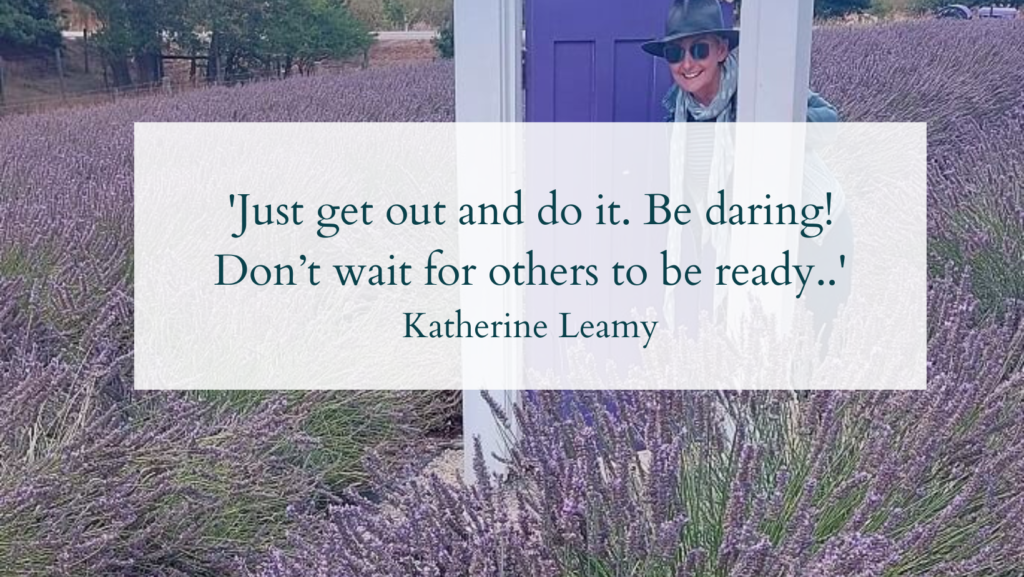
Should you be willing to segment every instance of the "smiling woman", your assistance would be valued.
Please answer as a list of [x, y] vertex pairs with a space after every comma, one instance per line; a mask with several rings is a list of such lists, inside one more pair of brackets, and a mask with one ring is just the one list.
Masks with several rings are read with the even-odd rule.
[[729, 42], [714, 34], [706, 34], [682, 40], [665, 48], [665, 57], [671, 65], [671, 71], [676, 82], [685, 92], [690, 94], [703, 106], [708, 107], [718, 94], [723, 75], [719, 73], [718, 67], [723, 65], [730, 56]]
[[[665, 34], [662, 38], [643, 44], [643, 51], [667, 61], [675, 82], [663, 102], [669, 114], [667, 121], [736, 121], [738, 59], [740, 38], [738, 29], [727, 28], [721, 6], [717, 0], [676, 0], [671, 7], [666, 23]], [[811, 122], [828, 122], [838, 120], [837, 112], [830, 104], [814, 92], [809, 92], [807, 120]]]
[[[727, 27], [719, 0], [675, 0], [667, 17], [664, 37], [642, 44], [644, 52], [666, 60], [674, 83], [662, 103], [668, 113], [666, 120], [679, 123], [737, 122], [740, 31]], [[827, 242], [823, 234], [810, 241], [801, 238], [800, 263], [807, 263], [831, 254], [853, 254], [852, 230], [839, 186], [827, 168], [809, 150], [804, 175], [803, 200], [823, 207], [835, 199], [835, 225], [829, 228]], [[720, 172], [731, 162], [721, 158], [722, 150], [731, 150], [730, 138], [712, 130], [693, 130], [688, 132], [682, 162], [684, 200], [694, 206], [701, 207], [707, 204], [709, 194], [732, 182], [729, 176]], [[701, 258], [705, 267], [728, 254], [728, 240], [723, 230], [713, 230], [696, 219], [693, 224], [684, 228], [669, 226], [669, 254]], [[807, 305], [814, 313], [816, 329], [820, 329], [831, 321], [847, 294], [837, 292], [821, 302], [819, 297], [810, 298]], [[837, 122], [840, 118], [835, 108], [813, 91], [808, 90], [806, 122]], [[711, 296], [712, 303], [702, 307], [715, 317], [723, 310], [723, 296], [717, 293]], [[666, 317], [673, 317], [675, 295], [669, 287], [664, 303]], [[850, 274], [849, 268], [834, 272], [844, 279]], [[821, 142], [808, 140], [811, 149]], [[717, 165], [719, 172], [711, 174]]]
[[[739, 43], [739, 32], [726, 27], [723, 13], [718, 0], [677, 0], [671, 8], [666, 24], [666, 32], [664, 38], [643, 44], [643, 49], [650, 54], [664, 58], [668, 62], [679, 93], [681, 102], [691, 100], [685, 111], [689, 115], [688, 119], [702, 121], [717, 118], [735, 105], [736, 80], [738, 63], [734, 53]], [[727, 120], [735, 119], [735, 114], [732, 109]]]

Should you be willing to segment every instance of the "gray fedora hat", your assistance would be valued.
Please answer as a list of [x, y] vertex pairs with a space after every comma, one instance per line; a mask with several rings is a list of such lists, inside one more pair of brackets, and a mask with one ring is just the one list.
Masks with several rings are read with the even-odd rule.
[[723, 13], [718, 0], [675, 0], [668, 14], [664, 37], [642, 44], [642, 50], [657, 57], [664, 57], [664, 49], [666, 45], [688, 37], [705, 34], [715, 34], [727, 39], [730, 51], [739, 45], [739, 31], [725, 27]]

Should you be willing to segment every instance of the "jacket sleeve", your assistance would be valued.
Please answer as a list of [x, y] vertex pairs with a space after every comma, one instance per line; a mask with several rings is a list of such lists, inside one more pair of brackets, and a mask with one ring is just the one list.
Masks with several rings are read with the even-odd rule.
[[839, 117], [838, 112], [835, 107], [828, 102], [817, 93], [810, 90], [807, 105], [807, 122], [839, 122]]

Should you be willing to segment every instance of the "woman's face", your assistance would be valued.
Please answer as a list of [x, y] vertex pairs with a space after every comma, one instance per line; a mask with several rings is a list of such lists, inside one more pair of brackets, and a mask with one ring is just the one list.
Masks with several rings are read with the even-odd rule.
[[[728, 43], [717, 35], [709, 34], [683, 39], [676, 43], [682, 50], [682, 60], [676, 63], [669, 63], [675, 81], [681, 89], [698, 97], [709, 95], [713, 96], [717, 92], [720, 72], [719, 64], [725, 61], [728, 56]], [[694, 50], [700, 55], [706, 54], [705, 58], [695, 59], [693, 55]], [[706, 45], [695, 49], [691, 47], [701, 44]]]

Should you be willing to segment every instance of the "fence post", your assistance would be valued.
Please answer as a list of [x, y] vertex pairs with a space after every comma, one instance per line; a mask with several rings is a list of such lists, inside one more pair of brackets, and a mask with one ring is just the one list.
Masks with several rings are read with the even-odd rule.
[[90, 74], [89, 51], [89, 46], [88, 42], [89, 36], [89, 32], [86, 26], [83, 31], [83, 41], [84, 63], [84, 70], [86, 74]]
[[62, 102], [66, 103], [67, 100], [62, 57], [60, 48], [55, 49], [55, 50], [61, 95]]

